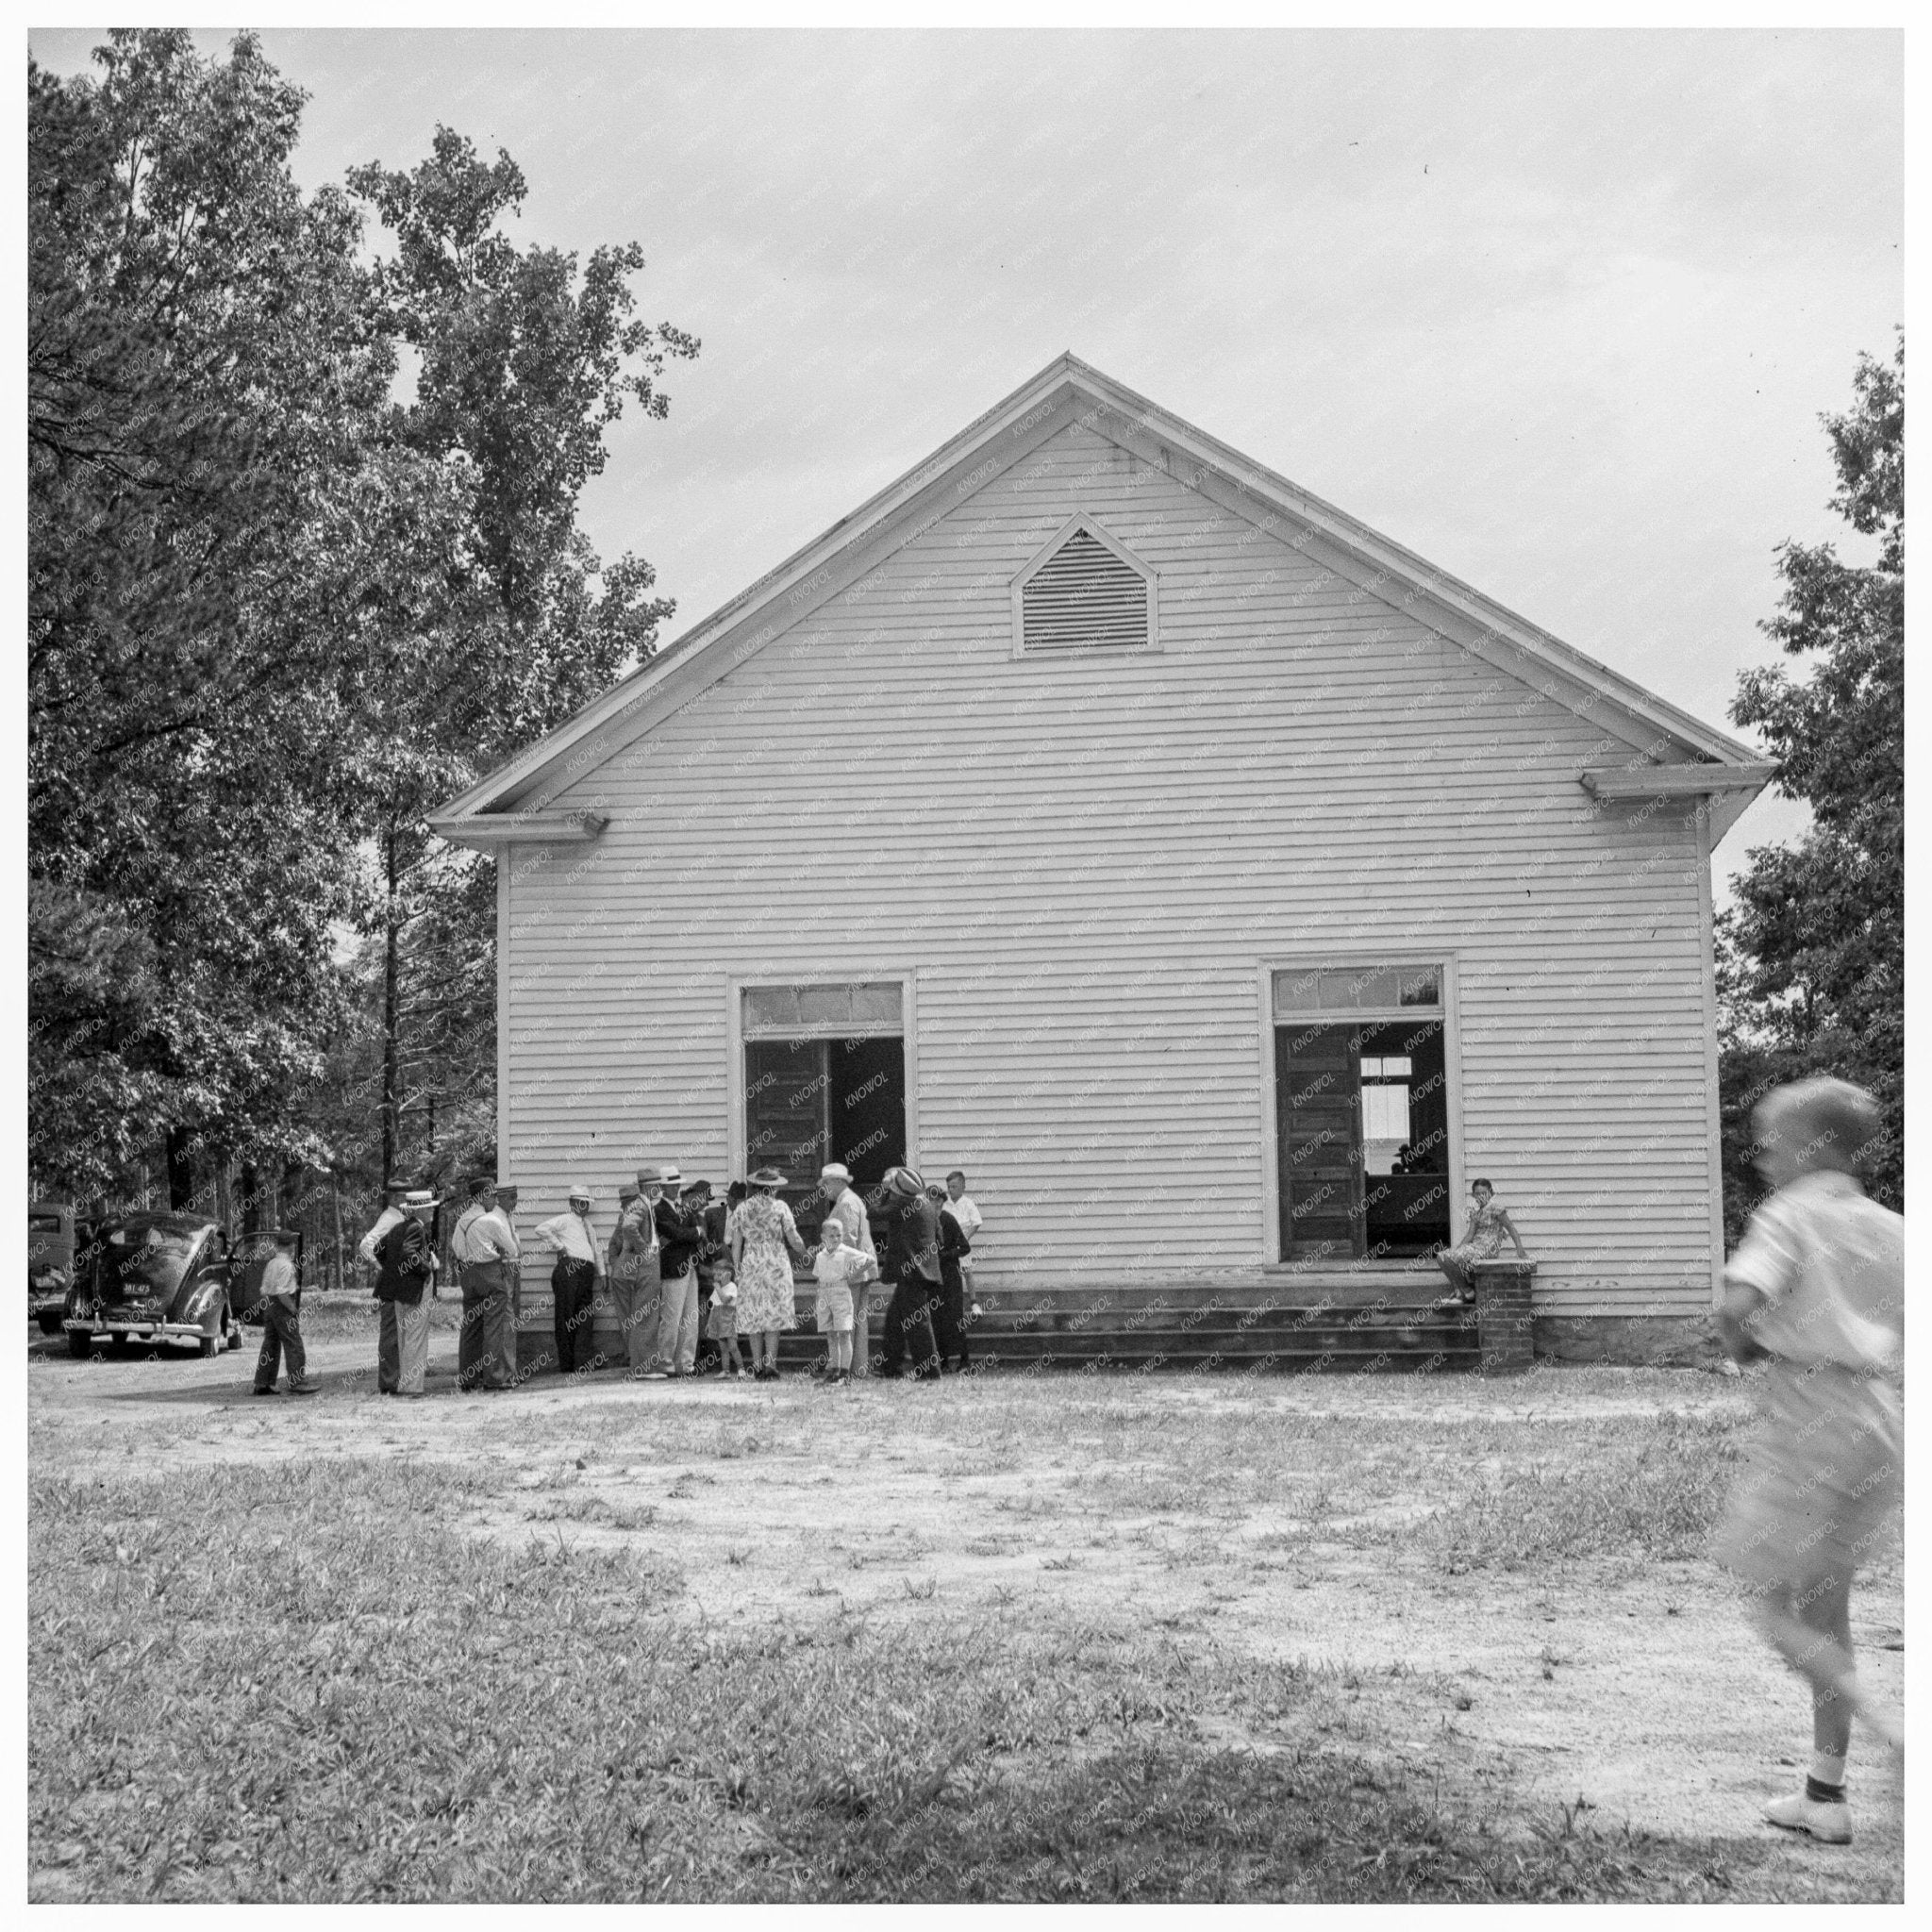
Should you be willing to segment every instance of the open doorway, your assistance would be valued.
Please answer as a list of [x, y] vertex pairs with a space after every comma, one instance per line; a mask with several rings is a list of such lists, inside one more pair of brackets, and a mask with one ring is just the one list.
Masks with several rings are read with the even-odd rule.
[[896, 1036], [861, 1038], [751, 1040], [745, 1042], [746, 1174], [770, 1164], [788, 1175], [780, 1194], [791, 1208], [803, 1237], [814, 1239], [824, 1210], [817, 1187], [821, 1167], [837, 1159], [852, 1170], [856, 1191], [869, 1198], [889, 1170], [906, 1159], [906, 1088], [904, 1041]]

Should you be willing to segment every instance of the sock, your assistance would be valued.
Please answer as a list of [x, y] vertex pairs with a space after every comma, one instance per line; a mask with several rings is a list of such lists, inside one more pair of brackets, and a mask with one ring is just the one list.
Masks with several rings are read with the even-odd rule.
[[1845, 1757], [1814, 1750], [1806, 1782], [1806, 1796], [1815, 1803], [1842, 1803], [1844, 1798], [1843, 1778]]

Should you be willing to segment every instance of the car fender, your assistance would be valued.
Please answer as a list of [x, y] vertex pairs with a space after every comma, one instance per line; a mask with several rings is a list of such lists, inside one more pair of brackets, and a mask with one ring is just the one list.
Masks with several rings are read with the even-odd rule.
[[174, 1319], [179, 1322], [199, 1325], [207, 1336], [219, 1336], [222, 1330], [225, 1300], [225, 1281], [218, 1277], [202, 1276], [192, 1285]]

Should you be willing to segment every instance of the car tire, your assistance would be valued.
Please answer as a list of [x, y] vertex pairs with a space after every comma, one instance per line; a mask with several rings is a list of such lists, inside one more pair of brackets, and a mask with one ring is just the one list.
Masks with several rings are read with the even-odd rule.
[[238, 1350], [242, 1347], [242, 1340], [239, 1325], [231, 1324], [225, 1330], [225, 1347], [230, 1351]]
[[67, 1335], [69, 1352], [75, 1359], [86, 1359], [92, 1357], [93, 1350], [93, 1336], [88, 1331], [68, 1330]]
[[36, 1318], [41, 1330], [43, 1334], [54, 1335], [61, 1332], [63, 1318], [62, 1312], [58, 1309], [42, 1310]]
[[125, 1355], [130, 1352], [133, 1344], [132, 1337], [125, 1333], [116, 1331], [110, 1334], [109, 1341], [111, 1350], [118, 1355]]
[[218, 1337], [205, 1335], [200, 1338], [198, 1348], [199, 1355], [203, 1359], [213, 1358], [221, 1350], [221, 1343]]

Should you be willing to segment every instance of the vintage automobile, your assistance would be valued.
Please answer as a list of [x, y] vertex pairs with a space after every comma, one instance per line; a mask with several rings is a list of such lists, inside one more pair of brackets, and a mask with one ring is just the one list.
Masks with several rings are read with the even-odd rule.
[[138, 1211], [98, 1222], [78, 1260], [62, 1322], [72, 1355], [84, 1359], [103, 1338], [121, 1349], [139, 1343], [192, 1343], [206, 1357], [240, 1345], [242, 1337], [230, 1295], [246, 1268], [233, 1252], [220, 1224], [197, 1215]]
[[29, 1318], [37, 1322], [42, 1333], [58, 1333], [61, 1327], [68, 1291], [74, 1278], [76, 1227], [75, 1210], [70, 1205], [52, 1202], [30, 1202], [28, 1209], [29, 1234]]

